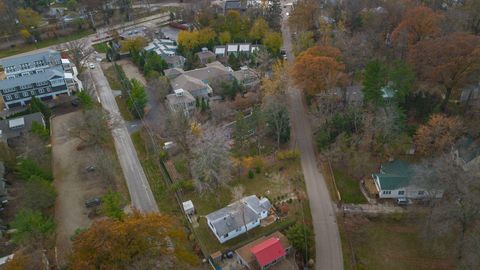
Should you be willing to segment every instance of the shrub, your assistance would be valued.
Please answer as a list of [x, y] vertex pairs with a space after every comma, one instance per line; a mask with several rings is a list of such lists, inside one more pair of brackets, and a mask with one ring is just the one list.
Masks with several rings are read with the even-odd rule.
[[31, 129], [30, 131], [34, 134], [38, 135], [41, 139], [46, 140], [48, 140], [50, 136], [50, 133], [48, 129], [41, 124], [35, 121], [33, 122], [32, 123]]
[[280, 160], [295, 160], [299, 158], [300, 157], [300, 153], [296, 150], [288, 150], [284, 151], [279, 151], [277, 154], [277, 159]]
[[251, 170], [249, 170], [248, 173], [248, 178], [253, 179], [254, 177], [254, 172]]
[[123, 208], [124, 200], [121, 194], [117, 192], [110, 191], [102, 197], [102, 203], [101, 212], [105, 215], [111, 218], [118, 219], [122, 219], [124, 215]]
[[23, 159], [17, 163], [17, 165], [15, 169], [18, 175], [25, 180], [30, 180], [31, 176], [38, 177], [45, 180], [52, 181], [53, 179], [51, 172], [43, 170], [36, 162], [30, 159]]

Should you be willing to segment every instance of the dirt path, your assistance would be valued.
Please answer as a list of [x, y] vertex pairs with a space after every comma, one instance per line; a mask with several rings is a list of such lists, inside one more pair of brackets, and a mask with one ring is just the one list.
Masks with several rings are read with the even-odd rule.
[[56, 244], [60, 266], [63, 265], [67, 256], [71, 250], [71, 243], [70, 238], [78, 228], [88, 228], [92, 222], [88, 217], [88, 212], [84, 205], [84, 201], [88, 198], [101, 195], [105, 190], [99, 183], [95, 176], [86, 175], [85, 169], [94, 157], [93, 153], [89, 150], [76, 151], [76, 148], [80, 140], [69, 136], [68, 127], [76, 121], [81, 121], [81, 112], [77, 112], [79, 111], [52, 118], [52, 147], [54, 183], [58, 194], [55, 209], [55, 218], [57, 225], [57, 235]]

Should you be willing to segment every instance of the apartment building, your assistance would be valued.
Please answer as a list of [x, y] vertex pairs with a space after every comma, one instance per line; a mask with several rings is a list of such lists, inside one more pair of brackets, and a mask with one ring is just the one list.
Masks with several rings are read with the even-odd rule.
[[52, 50], [42, 52], [33, 54], [18, 56], [0, 60], [0, 109], [8, 109], [27, 105], [33, 96], [44, 100], [49, 100], [61, 95], [70, 95], [76, 89], [75, 74], [73, 74], [73, 66], [68, 59], [62, 59], [60, 52]]

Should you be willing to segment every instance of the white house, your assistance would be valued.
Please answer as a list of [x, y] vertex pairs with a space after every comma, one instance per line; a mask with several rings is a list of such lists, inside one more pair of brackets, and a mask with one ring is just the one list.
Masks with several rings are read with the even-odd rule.
[[428, 190], [410, 183], [412, 178], [414, 175], [414, 171], [408, 163], [400, 160], [394, 161], [382, 164], [379, 173], [371, 174], [378, 193], [378, 198], [395, 199], [400, 198], [421, 199], [433, 196], [439, 198], [443, 196], [443, 192], [439, 191]]
[[183, 112], [187, 117], [192, 114], [195, 110], [195, 104], [196, 100], [195, 99], [189, 92], [182, 89], [176, 89], [173, 94], [171, 94], [167, 95], [167, 101], [169, 108], [172, 112]]
[[250, 195], [225, 207], [207, 215], [207, 224], [221, 244], [260, 225], [260, 221], [268, 216], [268, 212], [271, 207], [270, 201], [266, 198], [259, 199], [256, 195]]

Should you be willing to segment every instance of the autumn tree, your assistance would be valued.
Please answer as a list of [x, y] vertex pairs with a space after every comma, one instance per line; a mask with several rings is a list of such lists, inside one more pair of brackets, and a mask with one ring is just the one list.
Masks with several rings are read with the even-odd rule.
[[306, 0], [302, 1], [298, 1], [294, 4], [289, 16], [288, 19], [289, 26], [295, 31], [300, 32], [307, 31], [311, 30], [312, 31], [316, 30], [318, 26], [318, 19], [320, 12], [320, 6], [318, 1], [312, 0]]
[[224, 31], [224, 32], [219, 33], [218, 39], [220, 43], [220, 44], [224, 45], [231, 42], [232, 38], [231, 39], [231, 35], [228, 31]]
[[440, 108], [445, 112], [452, 95], [458, 95], [462, 88], [468, 84], [474, 81], [474, 77], [480, 73], [480, 37], [462, 33], [454, 33], [435, 39], [424, 40], [419, 42], [409, 50], [407, 62], [413, 66], [419, 79], [423, 81], [434, 90], [439, 89], [442, 93], [444, 98]]
[[273, 64], [272, 70], [272, 77], [263, 77], [261, 84], [261, 88], [264, 96], [268, 96], [270, 97], [275, 96], [279, 97], [284, 95], [287, 88], [288, 82], [288, 68], [287, 63], [282, 61], [278, 61]]
[[302, 52], [315, 45], [314, 34], [312, 31], [306, 31], [298, 34], [296, 39], [294, 40], [293, 49], [294, 54], [297, 55]]
[[417, 130], [414, 136], [414, 141], [416, 148], [416, 150], [420, 155], [429, 156], [435, 153], [442, 152], [448, 150], [463, 132], [463, 127], [459, 118], [455, 117], [450, 117], [440, 114], [433, 114], [426, 124], [420, 126]]
[[28, 30], [32, 28], [35, 28], [39, 26], [42, 20], [42, 18], [40, 14], [30, 8], [19, 8], [18, 10], [17, 8], [17, 13], [18, 19], [21, 25]]
[[282, 46], [283, 42], [283, 40], [281, 34], [276, 32], [267, 32], [262, 40], [262, 44], [273, 54], [278, 55]]
[[171, 217], [158, 214], [141, 214], [136, 212], [120, 220], [104, 219], [94, 222], [90, 228], [76, 237], [73, 243], [73, 252], [70, 258], [70, 270], [113, 269], [123, 270], [132, 269], [188, 269], [198, 264], [197, 259], [191, 252], [186, 250], [187, 240], [184, 233]]
[[399, 24], [394, 30], [392, 34], [392, 40], [395, 42], [406, 42], [407, 46], [411, 46], [420, 41], [425, 39], [437, 36], [440, 32], [440, 23], [443, 18], [443, 14], [438, 13], [425, 6], [421, 5], [407, 10], [404, 15], [402, 20]]
[[295, 61], [292, 71], [292, 76], [296, 84], [300, 86], [307, 94], [312, 95], [329, 90], [336, 86], [343, 75], [345, 67], [341, 60], [341, 52], [336, 48], [329, 46], [315, 46], [299, 54]]
[[129, 52], [133, 51], [138, 52], [142, 51], [145, 46], [147, 45], [147, 40], [143, 37], [139, 36], [137, 37], [131, 38], [120, 41], [120, 46], [121, 44], [120, 50], [123, 52]]
[[464, 28], [470, 32], [475, 35], [480, 35], [480, 1], [476, 0], [466, 0], [463, 6], [460, 7], [462, 13], [461, 13], [464, 24]]
[[258, 18], [254, 23], [251, 29], [250, 28], [249, 36], [253, 41], [257, 41], [257, 42], [262, 40], [270, 30], [270, 29], [267, 23], [263, 18]]
[[[423, 187], [428, 190], [428, 212], [424, 215], [424, 219], [422, 223], [422, 233], [432, 249], [447, 252], [455, 257], [455, 265], [460, 269], [477, 269], [480, 265], [480, 259], [478, 255], [478, 250], [480, 247], [480, 180], [478, 168], [466, 171], [454, 160], [452, 155], [449, 153], [434, 158], [425, 160], [419, 165], [415, 169], [414, 185]], [[439, 199], [435, 199], [439, 195], [444, 195]]]
[[194, 176], [196, 183], [196, 189], [201, 192], [212, 191], [223, 185], [231, 180], [231, 164], [230, 155], [228, 149], [228, 138], [222, 129], [210, 127], [208, 128], [197, 137], [193, 144], [192, 149], [193, 158], [191, 162], [192, 175]]

